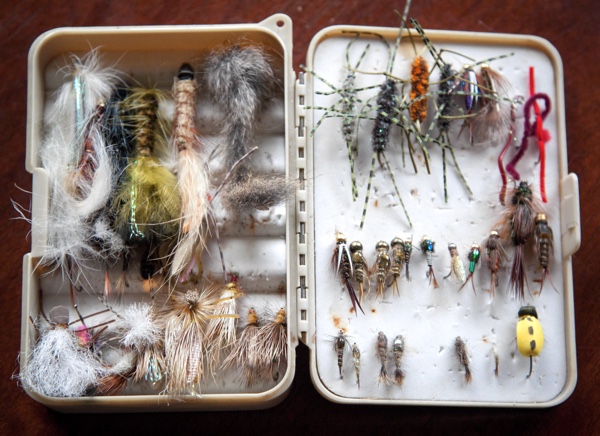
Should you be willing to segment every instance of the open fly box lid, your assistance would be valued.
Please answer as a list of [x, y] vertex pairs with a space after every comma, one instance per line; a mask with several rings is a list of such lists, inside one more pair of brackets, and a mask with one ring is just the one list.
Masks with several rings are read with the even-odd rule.
[[[255, 144], [259, 146], [248, 162], [253, 171], [295, 178], [296, 170], [288, 155], [293, 148], [294, 118], [291, 113], [294, 90], [294, 78], [292, 66], [292, 24], [288, 16], [277, 14], [258, 24], [234, 25], [68, 28], [51, 30], [38, 37], [30, 49], [28, 83], [27, 169], [33, 176], [32, 215], [32, 250], [24, 257], [22, 314], [21, 369], [28, 365], [31, 348], [38, 338], [38, 333], [30, 318], [45, 324], [40, 315], [42, 305], [45, 313], [58, 304], [69, 308], [71, 321], [78, 318], [71, 302], [69, 280], [59, 268], [39, 264], [48, 246], [47, 224], [52, 203], [50, 178], [39, 153], [49, 128], [49, 112], [57, 97], [57, 90], [67, 81], [74, 56], [81, 58], [94, 49], [102, 66], [117, 70], [121, 86], [156, 87], [169, 95], [181, 65], [186, 62], [193, 66], [197, 83], [196, 126], [205, 146], [200, 153], [211, 154], [212, 189], [216, 189], [225, 177], [221, 129], [227, 116], [204, 92], [202, 68], [207, 57], [216, 50], [223, 50], [233, 46], [262, 48], [274, 72], [274, 94], [257, 117]], [[272, 377], [247, 385], [240, 368], [203, 375], [199, 384], [183, 394], [172, 395], [165, 391], [164, 381], [129, 383], [123, 392], [115, 396], [50, 397], [26, 387], [27, 392], [36, 400], [52, 408], [65, 412], [97, 412], [168, 411], [266, 408], [275, 405], [287, 396], [295, 371], [295, 347], [297, 343], [295, 304], [295, 266], [291, 260], [295, 255], [293, 201], [285, 204], [234, 216], [217, 209], [214, 213], [224, 259], [222, 266], [213, 226], [202, 258], [203, 286], [213, 283], [224, 285], [224, 272], [238, 274], [238, 284], [244, 295], [236, 300], [240, 316], [239, 325], [243, 325], [251, 307], [255, 309], [261, 326], [270, 323], [280, 309], [285, 309], [287, 345], [278, 366], [273, 368]], [[84, 261], [74, 285], [78, 310], [84, 316], [106, 308], [101, 301], [105, 280], [105, 266]], [[117, 314], [134, 302], [154, 302], [159, 309], [166, 297], [159, 298], [166, 290], [159, 291], [154, 299], [142, 288], [139, 267], [128, 272], [130, 286], [119, 301], [111, 300], [112, 312], [90, 318], [88, 326], [116, 319], [106, 332], [113, 335], [119, 321]], [[113, 338], [103, 349], [103, 358], [113, 363], [119, 359], [118, 341]], [[120, 261], [110, 265], [107, 272], [110, 282], [115, 281], [123, 267]], [[166, 113], [173, 119], [174, 108], [173, 97], [168, 97], [164, 103]]]
[[[305, 76], [299, 81], [300, 108], [307, 152], [307, 245], [315, 250], [307, 255], [307, 301], [298, 299], [310, 315], [301, 330], [311, 351], [311, 377], [322, 396], [341, 403], [515, 407], [549, 407], [565, 401], [574, 389], [577, 379], [571, 258], [580, 245], [578, 184], [576, 176], [567, 172], [562, 63], [556, 49], [545, 40], [532, 36], [436, 31], [425, 31], [430, 47], [414, 28], [404, 32], [398, 47], [398, 29], [337, 26], [322, 30], [310, 43]], [[549, 260], [543, 293], [541, 287], [544, 271], [539, 262], [533, 234], [523, 248], [524, 285], [522, 298], [515, 297], [509, 285], [514, 248], [509, 233], [506, 245], [507, 256], [496, 263], [498, 283], [493, 279], [486, 251], [491, 231], [512, 220], [504, 212], [514, 206], [519, 191], [513, 190], [526, 180], [536, 207], [543, 209], [554, 232], [553, 255]], [[505, 167], [517, 152], [524, 131], [524, 103], [530, 95], [530, 66], [534, 75], [535, 92], [548, 95], [552, 108], [542, 124], [547, 133], [545, 164], [546, 203], [540, 202], [541, 159], [535, 139], [517, 166], [521, 181], [509, 175], [505, 207], [498, 200], [502, 184], [497, 160], [507, 141], [511, 144], [503, 160]], [[529, 377], [531, 359], [518, 353], [515, 329], [520, 306], [534, 305], [546, 339], [544, 351], [532, 358], [533, 371]], [[510, 101], [516, 101], [513, 123], [496, 133], [481, 128], [474, 117], [485, 102], [480, 99], [494, 90], [501, 97], [489, 107], [493, 113], [510, 110]], [[419, 55], [425, 60], [430, 93], [425, 120], [411, 121], [408, 101], [418, 98], [411, 81], [423, 80], [410, 71]], [[505, 77], [510, 85], [495, 88], [480, 82], [484, 62]], [[464, 85], [480, 85], [479, 99], [469, 111], [467, 100], [476, 94]], [[412, 249], [392, 249], [393, 238], [412, 243]], [[454, 73], [442, 92], [441, 68]], [[468, 259], [474, 243], [479, 245], [479, 264]], [[387, 129], [390, 124], [389, 138], [375, 144], [378, 130]], [[361, 243], [363, 257], [354, 258], [354, 241]], [[358, 307], [350, 294], [365, 294]], [[472, 267], [471, 282], [460, 289]], [[395, 97], [381, 95], [394, 87]], [[461, 94], [444, 99], [443, 92]], [[444, 102], [452, 109], [442, 113]], [[381, 256], [376, 250], [384, 242]], [[429, 134], [429, 141], [417, 140]]]

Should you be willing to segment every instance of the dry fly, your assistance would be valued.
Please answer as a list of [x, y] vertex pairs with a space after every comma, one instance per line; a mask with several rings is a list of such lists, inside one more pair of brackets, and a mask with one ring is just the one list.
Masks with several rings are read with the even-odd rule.
[[179, 277], [192, 260], [195, 251], [204, 249], [207, 227], [206, 220], [210, 213], [209, 189], [210, 185], [204, 147], [199, 138], [195, 125], [196, 83], [194, 79], [194, 69], [187, 63], [182, 65], [174, 84], [175, 112], [173, 131], [173, 144], [177, 153], [177, 174], [182, 203], [179, 239], [173, 253], [171, 268], [171, 277]]
[[258, 356], [259, 362], [258, 366], [261, 372], [261, 376], [263, 380], [269, 380], [278, 381], [280, 377], [279, 369], [282, 362], [286, 360], [287, 356], [287, 331], [286, 310], [281, 308], [276, 314], [272, 321], [261, 327], [255, 339], [256, 352]]
[[256, 381], [258, 376], [261, 371], [260, 364], [260, 360], [256, 346], [257, 342], [257, 336], [259, 332], [259, 321], [256, 312], [254, 308], [250, 308], [246, 320], [246, 324], [239, 335], [228, 356], [224, 361], [222, 366], [223, 370], [238, 372], [238, 377], [244, 380], [246, 387], [251, 387]]
[[469, 265], [469, 273], [466, 279], [460, 288], [459, 291], [470, 281], [471, 281], [474, 293], [476, 294], [475, 286], [473, 277], [474, 275], [475, 269], [480, 258], [481, 254], [480, 246], [474, 242], [472, 245], [468, 255]]
[[343, 357], [345, 349], [349, 346], [349, 344], [343, 330], [339, 330], [338, 334], [334, 340], [334, 349], [337, 355], [337, 360], [340, 378], [343, 379]]
[[433, 284], [434, 288], [435, 289], [439, 288], [434, 272], [433, 267], [433, 254], [435, 251], [435, 242], [427, 236], [423, 236], [421, 243], [421, 249], [423, 253], [426, 257], [428, 268], [426, 273], [426, 277], [429, 278], [429, 285]]
[[400, 238], [396, 237], [391, 241], [392, 257], [391, 271], [392, 277], [392, 281], [391, 286], [394, 294], [399, 294], [399, 289], [398, 280], [401, 274], [402, 269], [405, 258], [404, 247], [404, 243]]
[[466, 278], [465, 268], [463, 263], [458, 252], [457, 247], [455, 243], [448, 243], [448, 249], [451, 257], [450, 268], [450, 273], [446, 276], [444, 276], [444, 279], [450, 277], [457, 282], [464, 283]]
[[218, 366], [220, 365], [223, 353], [228, 353], [234, 345], [236, 341], [236, 322], [239, 317], [237, 313], [237, 298], [243, 295], [237, 283], [238, 277], [235, 273], [229, 283], [222, 288], [219, 301], [215, 306], [214, 317], [210, 319], [206, 333], [207, 355], [208, 371], [214, 375]]
[[363, 254], [363, 245], [358, 241], [354, 241], [350, 244], [351, 260], [354, 271], [353, 277], [358, 284], [359, 294], [358, 299], [360, 303], [363, 299], [364, 295], [364, 285], [366, 282], [369, 287], [369, 279], [370, 273], [367, 266], [367, 262]]
[[536, 217], [534, 233], [535, 247], [539, 264], [543, 270], [542, 275], [539, 294], [541, 294], [546, 279], [547, 277], [553, 287], [556, 291], [556, 288], [553, 283], [548, 267], [553, 254], [553, 249], [554, 245], [553, 238], [553, 233], [551, 228], [548, 224], [546, 216], [544, 213], [538, 213]]
[[360, 389], [360, 364], [361, 354], [359, 349], [356, 343], [352, 344], [352, 349], [353, 363], [355, 371], [358, 388]]
[[376, 274], [377, 284], [377, 291], [376, 298], [383, 297], [383, 293], [387, 278], [390, 272], [391, 261], [389, 254], [389, 244], [384, 241], [379, 241], [376, 245], [376, 259], [372, 269], [372, 273]]
[[358, 300], [351, 281], [354, 272], [353, 271], [352, 257], [347, 244], [347, 240], [345, 235], [339, 232], [336, 235], [336, 246], [333, 253], [332, 260], [332, 265], [336, 274], [340, 277], [341, 283], [345, 285], [350, 297], [354, 311], [357, 315], [356, 307], [360, 308], [361, 312], [364, 312]]
[[455, 341], [455, 350], [459, 360], [460, 364], [464, 367], [465, 371], [465, 382], [470, 383], [472, 379], [471, 372], [469, 366], [469, 359], [467, 353], [466, 346], [463, 340], [458, 336]]
[[176, 291], [170, 295], [158, 314], [158, 322], [164, 330], [165, 365], [168, 369], [165, 375], [166, 383], [166, 393], [175, 395], [182, 394], [193, 394], [200, 391], [200, 383], [204, 374], [203, 362], [207, 348], [206, 337], [206, 328], [216, 306], [220, 302], [219, 297], [220, 287], [214, 285], [200, 290], [193, 288], [184, 292]]
[[513, 298], [517, 298], [522, 301], [524, 298], [524, 290], [526, 282], [524, 264], [525, 248], [525, 244], [529, 238], [534, 232], [536, 213], [541, 209], [534, 200], [529, 184], [522, 180], [517, 187], [510, 194], [510, 201], [504, 214], [503, 220], [500, 224], [502, 232], [503, 239], [510, 239], [515, 249], [510, 277], [510, 284], [511, 294]]
[[100, 379], [108, 374], [108, 369], [91, 347], [95, 339], [101, 331], [92, 337], [87, 333], [100, 326], [90, 327], [84, 327], [80, 332], [88, 337], [83, 342], [75, 332], [69, 329], [69, 312], [66, 307], [58, 306], [49, 311], [48, 318], [41, 312], [48, 325], [43, 327], [36, 326], [40, 336], [36, 343], [26, 355], [21, 357], [22, 363], [19, 379], [25, 388], [36, 393], [53, 397], [77, 397], [86, 395], [90, 390], [96, 387]]
[[120, 393], [125, 387], [129, 379], [139, 382], [145, 380], [156, 383], [162, 380], [165, 370], [163, 342], [163, 332], [156, 322], [156, 316], [153, 306], [143, 303], [134, 303], [125, 309], [119, 316], [121, 321], [118, 327], [119, 344], [124, 348], [124, 354], [117, 364], [110, 368], [110, 374], [100, 380], [96, 389], [96, 393], [102, 395], [115, 395]]
[[491, 297], [495, 297], [495, 291], [498, 286], [498, 273], [506, 256], [505, 252], [500, 239], [498, 231], [492, 230], [486, 242], [486, 250], [488, 265], [491, 275], [491, 281], [489, 290]]
[[405, 376], [405, 374], [402, 368], [402, 359], [404, 352], [405, 343], [404, 342], [404, 338], [402, 335], [398, 335], [394, 340], [392, 349], [393, 353], [395, 366], [394, 379], [395, 385], [402, 386]]
[[377, 355], [381, 364], [381, 366], [378, 378], [378, 382], [387, 386], [391, 383], [391, 379], [388, 374], [386, 366], [387, 364], [387, 354], [388, 340], [386, 336], [383, 332], [379, 332], [378, 335], [376, 345]]

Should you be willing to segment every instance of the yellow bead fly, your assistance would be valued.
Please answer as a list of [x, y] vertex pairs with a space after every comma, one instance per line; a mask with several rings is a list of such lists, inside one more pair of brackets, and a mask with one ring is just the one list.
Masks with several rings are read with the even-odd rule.
[[516, 335], [519, 352], [523, 355], [530, 358], [530, 370], [527, 377], [529, 378], [532, 373], [533, 357], [538, 356], [542, 351], [544, 344], [544, 336], [542, 327], [537, 315], [537, 312], [534, 306], [522, 306], [518, 312], [519, 320], [516, 326]]

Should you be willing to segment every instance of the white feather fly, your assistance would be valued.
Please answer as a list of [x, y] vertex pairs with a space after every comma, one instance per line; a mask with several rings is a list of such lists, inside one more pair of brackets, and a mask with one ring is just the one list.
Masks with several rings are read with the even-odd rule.
[[54, 397], [76, 397], [85, 395], [96, 385], [101, 377], [107, 375], [107, 369], [98, 356], [91, 351], [88, 347], [81, 345], [80, 340], [75, 333], [68, 329], [68, 314], [66, 321], [56, 322], [52, 314], [56, 310], [68, 313], [65, 307], [59, 307], [50, 312], [50, 324], [38, 327], [40, 332], [40, 338], [30, 351], [20, 373], [19, 378], [24, 387], [36, 393]]
[[46, 117], [48, 131], [41, 148], [41, 161], [49, 177], [51, 197], [47, 222], [33, 224], [45, 226], [47, 233], [47, 247], [42, 259], [43, 264], [53, 263], [67, 272], [71, 262], [76, 266], [86, 259], [105, 259], [121, 251], [124, 246], [121, 239], [103, 222], [100, 213], [107, 203], [114, 187], [115, 176], [110, 156], [105, 143], [101, 122], [104, 112], [104, 104], [114, 90], [118, 77], [114, 70], [101, 67], [97, 51], [92, 51], [81, 58], [73, 56], [73, 64], [68, 74], [70, 80], [62, 85], [57, 92], [55, 100]]

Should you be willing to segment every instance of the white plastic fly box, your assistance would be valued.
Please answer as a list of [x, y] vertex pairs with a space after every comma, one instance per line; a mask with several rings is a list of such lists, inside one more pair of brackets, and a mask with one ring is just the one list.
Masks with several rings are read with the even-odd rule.
[[[30, 49], [26, 167], [33, 174], [32, 251], [24, 257], [21, 357], [21, 382], [31, 397], [54, 409], [67, 412], [162, 411], [266, 408], [282, 401], [293, 383], [296, 347], [299, 338], [311, 349], [311, 374], [317, 391], [334, 402], [355, 403], [547, 407], [563, 402], [575, 388], [576, 370], [571, 258], [580, 240], [577, 178], [567, 173], [561, 60], [553, 47], [539, 37], [407, 30], [388, 28], [331, 27], [314, 37], [303, 72], [297, 81], [292, 64], [292, 22], [281, 14], [251, 25], [79, 28], [55, 29], [40, 36]], [[186, 243], [193, 233], [192, 212], [152, 224], [143, 214], [141, 173], [134, 171], [147, 156], [177, 178], [177, 189], [206, 170], [210, 180], [201, 195], [180, 194], [183, 211], [189, 196], [208, 206], [197, 240]], [[123, 110], [124, 145], [120, 158], [114, 127], [106, 127], [112, 113], [110, 102], [91, 101], [87, 119], [75, 105], [67, 122], [55, 118], [66, 85], [77, 102], [93, 94], [78, 82], [78, 68], [92, 57], [109, 70], [118, 107], [138, 88], [159, 89], [153, 119], [133, 106]], [[78, 355], [89, 355], [100, 366], [81, 391], [53, 394], [44, 376], [64, 377], [64, 367], [33, 371], [40, 342], [58, 331]], [[100, 120], [109, 151], [106, 160], [114, 165], [110, 190], [129, 182], [121, 197], [97, 195], [101, 205], [76, 222], [69, 233], [59, 228], [64, 214], [80, 212], [92, 197], [72, 180], [81, 180], [93, 193], [103, 164], [90, 134]], [[157, 316], [155, 343], [125, 341], [138, 322], [128, 321], [128, 308], [142, 305]], [[519, 317], [520, 306], [534, 306], [543, 334], [536, 327], [530, 338], [516, 337], [517, 322], [531, 322], [531, 315]], [[520, 218], [531, 221], [526, 242], [514, 237]], [[506, 253], [495, 258], [489, 239], [495, 229]], [[161, 116], [168, 121], [159, 133], [143, 123]], [[163, 148], [138, 145], [164, 132]], [[57, 136], [76, 152], [50, 151]], [[88, 230], [83, 242], [67, 245], [80, 226]], [[412, 65], [417, 56], [425, 62], [420, 77]], [[519, 147], [525, 128], [532, 129], [526, 148]], [[60, 306], [68, 308], [69, 324], [57, 315]], [[111, 230], [121, 242], [107, 249]], [[190, 92], [178, 87], [185, 80], [194, 80]], [[500, 203], [503, 175], [506, 183], [505, 205]], [[199, 161], [198, 171], [187, 170], [191, 158]], [[523, 267], [514, 277], [513, 264]], [[57, 207], [57, 198], [70, 207]]]

